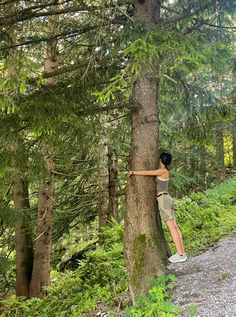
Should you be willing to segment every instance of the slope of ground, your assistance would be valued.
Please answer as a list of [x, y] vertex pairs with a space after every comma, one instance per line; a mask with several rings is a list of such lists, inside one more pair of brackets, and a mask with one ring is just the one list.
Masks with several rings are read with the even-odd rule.
[[175, 303], [183, 308], [183, 317], [191, 316], [187, 308], [193, 304], [197, 306], [197, 317], [236, 317], [236, 236], [221, 241], [202, 254], [189, 258], [187, 262], [169, 265], [169, 271], [177, 276], [177, 285], [174, 293], [175, 299]]

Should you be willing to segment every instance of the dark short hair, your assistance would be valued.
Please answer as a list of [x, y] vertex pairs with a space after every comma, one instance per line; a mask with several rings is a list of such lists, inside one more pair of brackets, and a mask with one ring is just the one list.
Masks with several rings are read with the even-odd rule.
[[164, 165], [167, 170], [169, 170], [170, 164], [171, 166], [172, 159], [172, 155], [170, 153], [166, 152], [163, 152], [159, 155], [161, 156], [159, 157], [161, 161]]

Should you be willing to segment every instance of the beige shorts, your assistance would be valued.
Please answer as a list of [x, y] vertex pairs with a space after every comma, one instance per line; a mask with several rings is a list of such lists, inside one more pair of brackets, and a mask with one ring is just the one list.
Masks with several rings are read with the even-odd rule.
[[168, 194], [164, 194], [157, 197], [155, 198], [157, 198], [159, 213], [160, 211], [160, 216], [162, 221], [172, 220], [175, 219], [174, 213], [175, 207], [174, 201], [172, 197]]

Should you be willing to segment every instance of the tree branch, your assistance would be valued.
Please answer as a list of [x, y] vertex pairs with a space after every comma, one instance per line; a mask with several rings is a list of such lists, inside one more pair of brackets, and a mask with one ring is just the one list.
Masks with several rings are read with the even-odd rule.
[[211, 27], [219, 28], [224, 29], [229, 29], [236, 30], [236, 27], [230, 26], [215, 25], [210, 23], [207, 23], [206, 21], [205, 25], [207, 25]]
[[162, 21], [163, 26], [164, 25], [174, 23], [179, 21], [185, 18], [190, 17], [191, 17], [202, 11], [206, 10], [210, 8], [215, 4], [215, 0], [213, 0], [209, 3], [207, 2], [206, 4], [197, 10], [195, 11], [191, 11], [191, 10], [194, 5], [194, 4], [189, 5], [189, 8], [186, 9], [182, 15], [177, 16], [172, 19], [164, 21]]
[[[44, 12], [42, 11], [38, 12], [32, 11], [38, 9], [43, 9], [49, 6], [55, 5], [59, 5], [54, 0], [50, 3], [44, 4], [36, 6], [34, 6], [18, 11], [15, 15], [0, 16], [0, 26], [6, 26], [13, 25], [19, 22], [22, 22], [28, 20], [32, 18], [47, 17], [45, 16], [58, 15], [68, 13], [75, 13], [83, 11], [89, 12], [90, 11], [99, 11], [101, 10], [101, 6], [89, 5], [91, 6], [84, 5], [80, 3], [80, 5], [78, 6], [73, 6], [56, 10], [51, 10]], [[126, 3], [126, 1], [120, 1], [120, 5], [122, 4], [124, 5], [129, 3], [130, 1]], [[116, 4], [112, 6], [108, 6], [107, 9], [109, 9], [116, 6]]]
[[38, 37], [22, 42], [10, 45], [0, 47], [0, 49], [9, 49], [21, 46], [32, 44], [38, 44], [42, 42], [47, 42], [56, 39], [61, 39], [65, 37], [67, 38], [76, 36], [89, 32], [98, 28], [100, 26], [98, 25], [88, 25], [82, 28], [75, 29], [57, 34], [51, 36], [43, 37], [38, 38]]

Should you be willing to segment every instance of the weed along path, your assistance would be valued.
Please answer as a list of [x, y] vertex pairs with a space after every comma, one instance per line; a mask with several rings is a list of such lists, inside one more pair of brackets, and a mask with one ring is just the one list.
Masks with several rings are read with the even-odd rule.
[[203, 253], [193, 257], [190, 257], [187, 262], [183, 263], [169, 264], [169, 271], [177, 276], [177, 285], [174, 291], [175, 303], [183, 308], [183, 316], [188, 317], [192, 315], [188, 311], [197, 309], [196, 317], [236, 317], [236, 236], [221, 241]]

